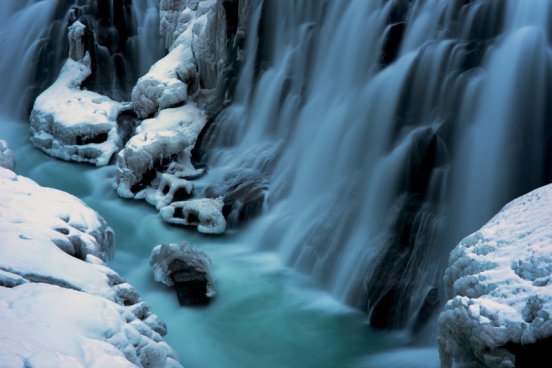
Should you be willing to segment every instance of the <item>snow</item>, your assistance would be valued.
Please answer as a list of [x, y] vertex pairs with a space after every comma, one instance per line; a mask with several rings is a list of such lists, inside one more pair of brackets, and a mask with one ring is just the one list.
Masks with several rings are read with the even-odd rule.
[[206, 88], [214, 88], [216, 83], [211, 80], [219, 81], [222, 76], [222, 70], [226, 64], [226, 41], [225, 37], [226, 27], [224, 15], [222, 8], [215, 0], [194, 1], [188, 2], [182, 1], [162, 0], [160, 4], [160, 31], [165, 38], [168, 55], [161, 59], [151, 67], [148, 73], [139, 79], [132, 92], [132, 99], [133, 107], [139, 117], [144, 118], [152, 115], [159, 111], [185, 102], [190, 100], [189, 91], [197, 90], [201, 79]]
[[[144, 120], [137, 130], [136, 135], [132, 137], [118, 155], [118, 171], [115, 186], [119, 195], [126, 198], [135, 198], [132, 188], [143, 180], [144, 174], [160, 165], [163, 160], [168, 160], [181, 163], [181, 169], [191, 175], [195, 172], [190, 162], [191, 152], [200, 133], [207, 121], [204, 112], [191, 103], [180, 107], [162, 110], [155, 118]], [[145, 199], [147, 191], [136, 197]], [[172, 164], [175, 170], [178, 165]]]
[[182, 367], [176, 362], [171, 348], [161, 341], [160, 336], [126, 310], [126, 308], [100, 297], [52, 285], [40, 283], [28, 283], [12, 288], [0, 287], [0, 318], [2, 322], [0, 356], [1, 365], [5, 367], [98, 367]]
[[552, 286], [552, 210], [552, 185], [548, 185], [523, 196], [506, 205], [497, 215], [478, 231], [464, 239], [451, 253], [445, 277], [445, 286], [449, 300], [440, 317], [440, 352], [444, 367], [468, 367], [484, 365], [489, 366], [515, 367], [515, 355], [504, 346], [532, 344], [539, 340], [552, 336]]
[[211, 234], [221, 234], [225, 232], [226, 228], [226, 221], [222, 211], [224, 204], [222, 197], [217, 198], [208, 198], [194, 199], [178, 202], [174, 202], [169, 205], [162, 208], [160, 212], [162, 219], [170, 223], [188, 226], [197, 226], [197, 230], [202, 233]]
[[[81, 89], [81, 85], [91, 73], [90, 58], [88, 52], [81, 60], [67, 59], [56, 81], [36, 99], [30, 116], [31, 130], [31, 140], [34, 145], [52, 156], [66, 160], [91, 163], [101, 166], [108, 164], [112, 155], [120, 149], [121, 143], [117, 130], [117, 118], [122, 109], [127, 107], [107, 97], [91, 91]], [[77, 21], [69, 28], [70, 48], [70, 56], [82, 55], [82, 45], [76, 37], [82, 37], [84, 25]]]
[[16, 159], [15, 154], [9, 148], [6, 142], [5, 141], [0, 139], [0, 167], [2, 167], [6, 168], [10, 170], [14, 170], [15, 169]]
[[106, 262], [113, 253], [114, 235], [103, 219], [78, 199], [64, 192], [40, 186], [31, 180], [17, 175], [8, 169], [0, 168], [0, 327], [0, 361], [2, 366], [17, 367], [25, 366], [50, 367], [179, 367], [173, 351], [162, 339], [160, 334], [167, 333], [164, 325], [152, 314], [135, 289], [107, 266]]

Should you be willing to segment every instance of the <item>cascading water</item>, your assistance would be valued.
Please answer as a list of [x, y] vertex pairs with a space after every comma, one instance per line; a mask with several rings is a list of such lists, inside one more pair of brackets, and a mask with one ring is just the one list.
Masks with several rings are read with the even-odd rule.
[[265, 213], [248, 232], [251, 243], [277, 250], [287, 262], [323, 281], [340, 299], [369, 311], [373, 327], [422, 327], [437, 307], [440, 281], [449, 251], [458, 240], [482, 224], [508, 200], [550, 181], [550, 130], [548, 126], [550, 81], [549, 23], [552, 7], [550, 1], [467, 1], [443, 0], [417, 1], [266, 1], [257, 3], [250, 32], [245, 61], [233, 104], [220, 116], [201, 146], [211, 169], [207, 185], [222, 188], [250, 180], [265, 191]]
[[53, 15], [55, 3], [46, 1], [40, 2], [30, 1], [4, 1], [0, 3], [0, 47], [5, 55], [9, 53], [9, 57], [0, 57], [0, 71], [2, 75], [2, 85], [10, 88], [9, 93], [4, 93], [0, 101], [0, 111], [5, 114], [18, 114], [23, 107], [21, 102], [26, 91], [31, 82], [31, 75], [36, 51], [44, 32], [48, 25]]

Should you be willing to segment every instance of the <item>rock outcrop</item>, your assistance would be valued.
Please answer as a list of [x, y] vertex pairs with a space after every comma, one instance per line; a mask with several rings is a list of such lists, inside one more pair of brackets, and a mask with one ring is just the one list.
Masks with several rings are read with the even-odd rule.
[[0, 167], [2, 167], [10, 170], [14, 170], [15, 168], [16, 163], [16, 159], [15, 155], [11, 149], [10, 149], [5, 141], [0, 139]]
[[145, 118], [163, 109], [190, 101], [204, 105], [221, 84], [223, 80], [223, 70], [228, 62], [226, 32], [226, 23], [225, 10], [220, 0], [187, 1], [160, 0], [160, 31], [165, 40], [169, 54], [153, 65], [148, 73], [139, 79], [132, 92], [132, 100], [134, 108], [139, 117]]
[[155, 247], [152, 251], [150, 258], [150, 262], [154, 275], [155, 280], [164, 284], [175, 288], [180, 305], [204, 305], [209, 303], [216, 294], [214, 280], [210, 269], [211, 261], [209, 257], [202, 251], [194, 248], [189, 244], [184, 241], [179, 244], [162, 244]]
[[192, 152], [210, 117], [222, 109], [225, 89], [228, 81], [227, 72], [231, 65], [230, 55], [235, 47], [230, 45], [239, 37], [244, 38], [245, 19], [240, 19], [248, 16], [249, 3], [245, 1], [230, 2], [218, 0], [176, 1], [160, 0], [160, 31], [165, 40], [168, 54], [152, 66], [149, 72], [139, 79], [132, 93], [132, 106], [139, 118], [146, 118], [118, 156], [118, 171], [114, 185], [119, 195], [126, 198], [144, 199], [160, 211], [164, 220], [176, 224], [197, 227], [198, 231], [212, 234], [225, 232], [226, 220], [222, 211], [223, 207], [218, 198], [199, 199], [204, 193], [196, 193], [195, 186], [192, 181], [204, 174], [204, 169], [195, 167], [192, 163]]
[[90, 55], [84, 52], [83, 38], [86, 27], [77, 20], [69, 27], [70, 56], [65, 63], [53, 85], [40, 94], [35, 101], [30, 117], [31, 129], [31, 142], [37, 147], [52, 156], [66, 160], [92, 163], [100, 166], [108, 164], [111, 156], [119, 150], [122, 145], [117, 128], [117, 117], [124, 108], [122, 104], [107, 97], [91, 91], [81, 89], [81, 85], [91, 73], [91, 64]]
[[4, 168], [0, 168], [0, 265], [0, 341], [0, 363], [8, 367], [46, 366], [67, 367], [71, 366], [102, 367], [180, 367], [174, 352], [161, 338], [166, 332], [166, 326], [149, 312], [149, 307], [140, 298], [138, 292], [104, 263], [113, 252], [114, 235], [103, 219], [78, 199], [61, 191], [41, 187], [29, 179], [19, 176]]
[[549, 352], [552, 341], [552, 229], [552, 185], [548, 185], [523, 196], [509, 203], [500, 212], [478, 231], [461, 241], [451, 254], [445, 277], [445, 287], [449, 300], [439, 319], [440, 326], [439, 339], [440, 351], [443, 367], [549, 367]]

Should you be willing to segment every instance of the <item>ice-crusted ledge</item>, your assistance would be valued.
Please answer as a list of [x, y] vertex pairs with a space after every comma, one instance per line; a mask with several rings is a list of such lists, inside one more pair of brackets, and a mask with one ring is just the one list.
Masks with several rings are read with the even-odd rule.
[[[155, 181], [158, 171], [168, 170], [168, 165], [172, 163], [169, 174], [164, 176], [166, 181], [171, 181], [170, 177], [183, 180], [200, 175], [201, 171], [194, 168], [190, 162], [191, 152], [199, 135], [207, 120], [203, 111], [191, 103], [177, 108], [166, 109], [160, 112], [156, 117], [146, 120], [137, 128], [136, 133], [118, 154], [118, 171], [115, 184], [118, 194], [125, 198], [146, 198], [149, 192], [156, 191], [159, 182]], [[183, 187], [189, 187], [189, 183], [182, 182]], [[152, 204], [156, 205], [157, 201], [152, 198]], [[187, 188], [190, 192], [193, 188]]]
[[6, 168], [10, 170], [14, 170], [15, 168], [16, 163], [16, 159], [15, 155], [8, 146], [6, 142], [5, 141], [0, 139], [0, 167], [2, 167]]
[[111, 156], [121, 148], [122, 144], [117, 128], [117, 118], [122, 109], [129, 108], [118, 102], [95, 92], [81, 89], [81, 85], [91, 73], [89, 53], [84, 54], [81, 38], [84, 32], [85, 25], [77, 21], [69, 29], [70, 55], [79, 59], [68, 58], [61, 70], [57, 80], [46, 90], [39, 95], [35, 101], [30, 117], [31, 129], [31, 140], [34, 145], [50, 155], [62, 159], [95, 164], [99, 166], [108, 164]]
[[189, 93], [198, 94], [200, 89], [207, 90], [216, 89], [217, 84], [221, 82], [222, 72], [227, 63], [226, 42], [226, 23], [222, 2], [216, 0], [188, 1], [160, 0], [160, 30], [165, 39], [169, 53], [152, 66], [148, 73], [139, 79], [132, 92], [132, 101], [134, 109], [139, 117], [144, 118], [150, 116], [156, 112], [185, 102], [190, 99], [198, 102], [198, 95], [191, 99]]
[[11, 367], [35, 366], [78, 367], [182, 367], [176, 360], [174, 351], [160, 337], [166, 333], [166, 328], [141, 300], [138, 292], [105, 264], [113, 249], [113, 233], [102, 218], [78, 199], [61, 191], [41, 187], [31, 180], [17, 175], [9, 170], [0, 167], [0, 327], [0, 362]]
[[202, 175], [204, 169], [196, 169], [191, 163], [191, 152], [200, 133], [207, 121], [204, 111], [192, 104], [188, 104], [180, 107], [162, 110], [155, 118], [144, 120], [137, 129], [136, 134], [127, 143], [125, 147], [118, 155], [118, 169], [114, 186], [121, 197], [127, 198], [144, 199], [159, 210], [163, 219], [170, 223], [196, 227], [201, 233], [220, 234], [226, 230], [226, 221], [222, 213], [223, 203], [221, 199], [192, 199], [194, 184], [190, 181]]
[[552, 257], [552, 185], [547, 185], [508, 203], [500, 212], [478, 231], [461, 241], [451, 254], [444, 281], [449, 300], [439, 319], [440, 328], [439, 343], [443, 367], [536, 367], [548, 359], [549, 347], [552, 341]]

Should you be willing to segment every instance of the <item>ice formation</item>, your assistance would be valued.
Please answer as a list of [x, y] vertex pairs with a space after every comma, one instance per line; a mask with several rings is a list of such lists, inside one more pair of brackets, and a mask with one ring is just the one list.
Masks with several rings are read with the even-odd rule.
[[[167, 170], [174, 179], [165, 174], [165, 181], [190, 178], [201, 174], [190, 164], [190, 155], [198, 136], [207, 121], [204, 112], [191, 103], [180, 107], [167, 109], [160, 112], [156, 117], [146, 120], [137, 128], [136, 133], [127, 143], [124, 149], [119, 152], [118, 157], [119, 168], [115, 184], [119, 195], [126, 198], [145, 198], [148, 192], [155, 191], [159, 183], [157, 179], [157, 174]], [[153, 205], [157, 204], [153, 198]]]
[[552, 250], [552, 185], [547, 185], [508, 203], [500, 212], [478, 231], [461, 241], [451, 254], [445, 277], [445, 287], [449, 300], [439, 319], [440, 327], [439, 343], [443, 367], [540, 367], [548, 358], [548, 347], [552, 339]]
[[14, 170], [15, 169], [16, 159], [15, 154], [9, 148], [6, 142], [5, 141], [0, 139], [0, 167], [2, 167], [6, 168], [10, 170]]
[[83, 58], [79, 59], [68, 58], [61, 70], [57, 80], [36, 99], [30, 116], [31, 130], [31, 140], [34, 145], [52, 156], [66, 160], [92, 163], [100, 166], [108, 164], [112, 155], [119, 150], [122, 144], [117, 131], [117, 118], [122, 109], [126, 108], [121, 103], [114, 101], [107, 97], [91, 91], [81, 89], [81, 85], [87, 77], [91, 75], [90, 57], [88, 53], [84, 54], [81, 38], [84, 32], [84, 25], [77, 21], [69, 27], [70, 56]]
[[[214, 89], [221, 80], [222, 70], [226, 65], [227, 61], [226, 50], [226, 32], [224, 10], [221, 3], [215, 0], [193, 1], [179, 1], [161, 0], [160, 5], [161, 18], [160, 29], [169, 50], [169, 54], [153, 65], [148, 73], [139, 79], [132, 92], [132, 100], [134, 109], [139, 117], [144, 118], [150, 116], [156, 112], [186, 102], [189, 98], [189, 92], [198, 94], [201, 89]], [[195, 96], [194, 100], [198, 102], [200, 96]]]
[[210, 268], [211, 261], [207, 254], [200, 250], [196, 249], [186, 242], [182, 242], [178, 244], [165, 244], [157, 245], [152, 251], [150, 258], [150, 264], [152, 268], [155, 280], [169, 286], [173, 286], [177, 293], [181, 305], [196, 304], [207, 304], [216, 295], [214, 279]]
[[166, 206], [161, 208], [160, 212], [162, 219], [170, 223], [188, 226], [196, 226], [199, 232], [209, 234], [223, 234], [226, 230], [226, 220], [222, 212], [224, 204], [223, 200], [220, 196], [219, 198], [209, 198], [193, 199], [180, 202], [174, 202]]
[[29, 179], [19, 176], [4, 168], [0, 168], [0, 279], [0, 341], [0, 362], [11, 367], [35, 366], [70, 367], [180, 367], [174, 352], [162, 339], [167, 329], [140, 299], [138, 292], [115, 272], [106, 266], [105, 262], [113, 251], [113, 233], [102, 218], [76, 198], [58, 190], [41, 187]]

